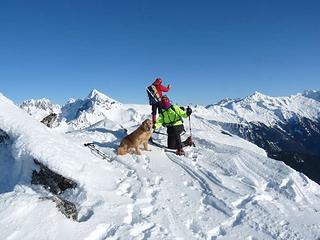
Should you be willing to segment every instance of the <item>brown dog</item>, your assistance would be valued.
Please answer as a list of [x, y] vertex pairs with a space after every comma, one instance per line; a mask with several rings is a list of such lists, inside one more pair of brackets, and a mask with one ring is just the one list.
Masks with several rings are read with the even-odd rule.
[[141, 155], [141, 152], [139, 148], [139, 147], [142, 143], [144, 147], [144, 150], [148, 151], [148, 142], [151, 136], [152, 122], [151, 120], [147, 119], [135, 130], [135, 131], [123, 138], [117, 152], [119, 156], [120, 155], [124, 155], [128, 153], [132, 153], [134, 150], [137, 155]]

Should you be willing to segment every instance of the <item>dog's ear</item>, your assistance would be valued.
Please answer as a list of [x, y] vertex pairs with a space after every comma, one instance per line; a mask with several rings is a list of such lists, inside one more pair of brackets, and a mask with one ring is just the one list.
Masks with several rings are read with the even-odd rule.
[[143, 121], [143, 125], [150, 125], [151, 124], [151, 120], [150, 119], [146, 119]]
[[149, 122], [147, 118], [145, 121], [145, 126], [148, 127], [149, 127]]
[[145, 127], [146, 125], [146, 120], [144, 120], [141, 124], [141, 126]]
[[151, 125], [150, 124], [148, 119], [146, 119], [142, 124], [143, 128], [145, 131], [149, 131]]

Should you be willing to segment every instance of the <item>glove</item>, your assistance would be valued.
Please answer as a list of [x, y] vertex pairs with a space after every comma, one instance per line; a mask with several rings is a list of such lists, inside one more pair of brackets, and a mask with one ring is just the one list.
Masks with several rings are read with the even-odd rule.
[[169, 83], [167, 87], [169, 90], [171, 86]]
[[156, 130], [156, 126], [157, 125], [153, 124], [152, 129], [155, 130]]
[[186, 112], [187, 116], [190, 116], [192, 112], [192, 109], [188, 106], [186, 110]]
[[180, 106], [180, 110], [181, 108], [184, 112], [185, 110], [186, 109], [182, 106]]

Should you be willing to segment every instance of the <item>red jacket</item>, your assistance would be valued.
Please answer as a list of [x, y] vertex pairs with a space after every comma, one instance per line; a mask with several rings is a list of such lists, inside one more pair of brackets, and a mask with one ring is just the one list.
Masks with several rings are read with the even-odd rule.
[[161, 99], [162, 95], [162, 92], [168, 92], [170, 90], [170, 86], [168, 84], [168, 87], [164, 87], [166, 86], [161, 85], [162, 81], [161, 79], [156, 79], [153, 84], [156, 88]]

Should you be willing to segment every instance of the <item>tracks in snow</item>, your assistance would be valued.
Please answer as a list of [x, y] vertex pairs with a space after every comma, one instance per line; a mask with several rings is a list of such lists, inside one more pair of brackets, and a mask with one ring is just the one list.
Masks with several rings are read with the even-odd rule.
[[[119, 158], [112, 163], [116, 168], [122, 169], [124, 176], [118, 182], [117, 195], [131, 200], [125, 205], [120, 206], [126, 213], [121, 221], [112, 227], [112, 237], [128, 239], [171, 239], [176, 238], [201, 239], [215, 239], [220, 236], [227, 235], [240, 225], [245, 225], [253, 232], [261, 232], [266, 239], [274, 237], [280, 232], [289, 239], [298, 239], [301, 234], [286, 222], [278, 221], [276, 215], [282, 219], [289, 218], [279, 204], [273, 202], [275, 195], [286, 196], [288, 200], [295, 201], [295, 197], [291, 198], [290, 194], [294, 191], [290, 177], [290, 171], [281, 173], [275, 180], [283, 179], [281, 186], [277, 186], [269, 179], [272, 174], [266, 170], [271, 166], [265, 166], [264, 160], [253, 166], [251, 156], [239, 151], [238, 155], [234, 148], [229, 152], [227, 148], [222, 148], [218, 145], [212, 148], [201, 149], [187, 148], [187, 157], [182, 157], [155, 147], [151, 147], [152, 151], [140, 156], [132, 155]], [[269, 208], [278, 213], [272, 214], [274, 223], [268, 220]], [[303, 190], [297, 189], [301, 199]], [[208, 159], [214, 151], [214, 158]], [[220, 159], [228, 155], [230, 159]], [[220, 166], [213, 161], [221, 161]], [[196, 212], [193, 217], [190, 212]], [[106, 232], [102, 231], [102, 234], [109, 234]], [[236, 158], [239, 154], [242, 158]], [[238, 183], [234, 187], [232, 183]], [[220, 174], [225, 171], [226, 175]]]

